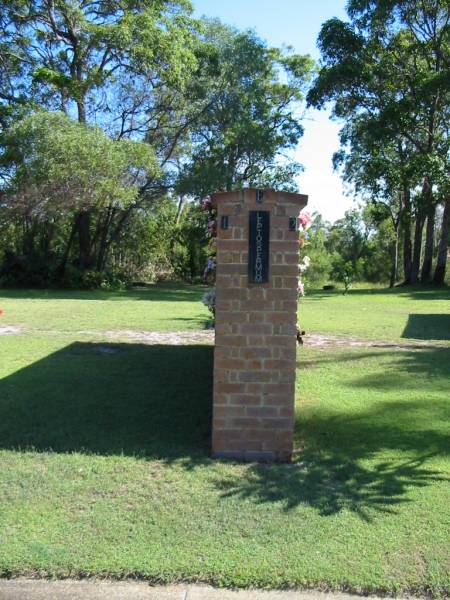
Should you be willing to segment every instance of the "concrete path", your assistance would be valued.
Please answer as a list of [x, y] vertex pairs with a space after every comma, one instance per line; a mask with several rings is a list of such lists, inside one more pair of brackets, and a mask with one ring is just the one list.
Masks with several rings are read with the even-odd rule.
[[206, 586], [188, 586], [184, 585], [176, 586], [153, 587], [143, 582], [76, 581], [72, 580], [54, 581], [23, 579], [0, 580], [0, 600], [354, 600], [356, 596], [339, 593], [334, 594], [308, 591], [235, 591], [213, 588]]

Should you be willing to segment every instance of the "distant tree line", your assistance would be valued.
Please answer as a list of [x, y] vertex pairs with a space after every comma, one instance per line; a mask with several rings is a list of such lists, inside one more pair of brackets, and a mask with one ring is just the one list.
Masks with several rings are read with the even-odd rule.
[[98, 287], [117, 287], [131, 281], [147, 281], [158, 276], [177, 276], [193, 280], [202, 274], [207, 250], [207, 225], [199, 201], [214, 191], [253, 186], [297, 191], [295, 178], [302, 168], [290, 156], [303, 134], [299, 109], [306, 96], [310, 106], [321, 107], [332, 101], [335, 115], [342, 120], [342, 150], [335, 155], [335, 165], [366, 204], [330, 226], [317, 215], [310, 233], [311, 279], [315, 281], [351, 277], [392, 283], [444, 282], [449, 232], [449, 5], [443, 0], [351, 0], [348, 5], [349, 23], [333, 19], [323, 25], [319, 40], [323, 60], [317, 72], [311, 58], [269, 46], [252, 31], [239, 31], [216, 20], [194, 19], [188, 0], [0, 0], [0, 285]]

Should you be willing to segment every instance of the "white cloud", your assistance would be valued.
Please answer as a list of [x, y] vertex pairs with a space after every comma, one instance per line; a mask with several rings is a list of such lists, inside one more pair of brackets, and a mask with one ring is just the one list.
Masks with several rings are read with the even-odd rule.
[[342, 217], [346, 211], [353, 206], [353, 199], [345, 196], [342, 181], [338, 173], [333, 172], [332, 163], [332, 154], [339, 149], [338, 133], [340, 128], [337, 123], [330, 120], [330, 115], [328, 111], [322, 111], [310, 110], [302, 122], [305, 132], [295, 153], [295, 159], [302, 163], [305, 169], [298, 179], [300, 192], [309, 195], [308, 209], [312, 212], [317, 210], [328, 220], [332, 222]]

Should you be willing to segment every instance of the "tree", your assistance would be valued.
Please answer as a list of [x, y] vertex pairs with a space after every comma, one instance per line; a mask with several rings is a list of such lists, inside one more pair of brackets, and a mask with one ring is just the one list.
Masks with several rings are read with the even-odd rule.
[[[25, 249], [33, 249], [36, 224], [74, 215], [79, 216], [88, 211], [102, 214], [107, 206], [107, 213], [122, 209], [134, 202], [144, 181], [158, 172], [158, 166], [154, 151], [146, 144], [130, 141], [112, 141], [102, 130], [74, 121], [62, 113], [51, 113], [40, 111], [20, 121], [4, 132], [0, 139], [2, 150], [1, 162], [5, 166], [2, 190], [2, 205], [8, 207], [11, 212], [22, 215], [29, 226], [24, 245]], [[88, 246], [88, 256], [83, 255], [85, 245], [80, 238], [80, 256], [84, 266], [95, 264], [100, 271], [106, 259], [107, 250], [105, 232], [107, 223], [98, 233], [95, 246]], [[59, 269], [62, 276], [74, 240], [77, 221], [75, 217], [66, 248]]]
[[[450, 7], [445, 0], [426, 0], [422, 2], [411, 0], [351, 0], [348, 5], [350, 24], [334, 19], [323, 24], [319, 39], [322, 55], [323, 66], [308, 97], [310, 103], [321, 108], [328, 100], [334, 101], [334, 114], [345, 120], [350, 144], [358, 138], [358, 131], [371, 132], [375, 153], [380, 145], [394, 148], [400, 138], [402, 151], [407, 150], [406, 163], [410, 164], [409, 191], [406, 195], [400, 175], [396, 187], [401, 190], [406, 201], [412, 197], [411, 191], [420, 186], [422, 192], [416, 195], [414, 245], [410, 281], [415, 283], [419, 276], [423, 228], [426, 222], [426, 240], [421, 275], [422, 282], [430, 279], [433, 248], [436, 204], [444, 199], [444, 183], [449, 170], [448, 122], [449, 98], [448, 74], [450, 61], [449, 36]], [[373, 149], [369, 143], [366, 147], [370, 154]]]
[[400, 237], [403, 229], [404, 282], [408, 283], [411, 278], [412, 259], [411, 232], [411, 188], [414, 175], [414, 170], [408, 159], [410, 148], [408, 141], [399, 137], [394, 143], [380, 138], [378, 131], [373, 131], [370, 122], [356, 116], [341, 131], [341, 142], [343, 149], [335, 154], [334, 159], [335, 168], [343, 168], [343, 179], [353, 186], [355, 193], [366, 199], [375, 226], [381, 224], [386, 218], [390, 219], [394, 233], [391, 252], [392, 264], [390, 279], [390, 287], [394, 285], [398, 278], [398, 268], [400, 248]]
[[[202, 244], [194, 208], [187, 202], [216, 190], [251, 185], [296, 189], [294, 178], [300, 166], [286, 158], [302, 134], [297, 111], [312, 65], [311, 59], [268, 47], [251, 32], [241, 33], [218, 23], [192, 21], [189, 2], [162, 0], [103, 1], [1, 0], [0, 29], [6, 44], [0, 46], [2, 61], [0, 65], [0, 103], [4, 110], [4, 132], [25, 115], [30, 118], [39, 110], [62, 113], [85, 127], [97, 126], [112, 140], [128, 143], [142, 141], [151, 149], [152, 167], [144, 169], [128, 201], [116, 202], [114, 180], [118, 174], [111, 168], [109, 185], [110, 201], [104, 193], [99, 203], [96, 191], [90, 199], [86, 193], [84, 204], [75, 200], [79, 181], [70, 183], [74, 190], [62, 203], [61, 180], [70, 160], [77, 161], [76, 151], [61, 156], [61, 169], [54, 168], [50, 182], [20, 187], [20, 194], [8, 189], [9, 216], [14, 222], [16, 254], [43, 247], [53, 261], [78, 265], [80, 269], [102, 271], [122, 262], [119, 247], [123, 243], [128, 257], [134, 252], [142, 258], [137, 231], [148, 233], [147, 222], [157, 203], [177, 196], [178, 208], [171, 216], [173, 232], [169, 255], [176, 257], [180, 225]], [[26, 160], [26, 152], [14, 158], [11, 151], [2, 158], [6, 177], [20, 176], [20, 160]], [[70, 130], [81, 147], [81, 130]]]
[[207, 22], [203, 38], [209, 50], [209, 66], [204, 72], [203, 86], [205, 98], [208, 108], [193, 126], [190, 138], [191, 156], [182, 168], [177, 186], [179, 190], [193, 194], [198, 197], [204, 197], [213, 191], [234, 189], [245, 186], [264, 187], [276, 187], [280, 189], [296, 189], [294, 178], [301, 166], [293, 161], [281, 160], [283, 153], [296, 146], [303, 130], [295, 111], [311, 73], [312, 61], [308, 56], [301, 56], [268, 47], [252, 31], [239, 32], [216, 21]]
[[[159, 105], [160, 96], [152, 91], [165, 87], [181, 88], [196, 68], [194, 23], [189, 16], [191, 9], [188, 1], [116, 0], [109, 2], [102, 0], [87, 1], [83, 0], [1, 0], [0, 34], [4, 41], [0, 49], [8, 60], [3, 66], [2, 81], [21, 92], [0, 94], [4, 110], [20, 102], [61, 111], [78, 119], [81, 123], [94, 122], [106, 130], [121, 137], [133, 137], [137, 130], [151, 128], [163, 112], [170, 112], [170, 105]], [[108, 204], [93, 223], [93, 214], [87, 209], [73, 216], [80, 242], [79, 264], [91, 267], [90, 248], [97, 243], [94, 235], [108, 223], [107, 234], [111, 242], [116, 238], [129, 217], [132, 205], [124, 213]], [[131, 82], [144, 93], [137, 105], [135, 93], [132, 98], [133, 106], [124, 101]], [[161, 192], [162, 181], [150, 179], [145, 186], [148, 193], [144, 198], [152, 197], [152, 189]]]

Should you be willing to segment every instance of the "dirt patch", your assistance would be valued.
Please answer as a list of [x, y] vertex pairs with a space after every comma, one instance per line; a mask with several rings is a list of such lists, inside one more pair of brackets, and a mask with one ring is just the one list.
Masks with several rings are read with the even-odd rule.
[[19, 327], [8, 326], [6, 327], [0, 327], [0, 335], [17, 334], [21, 332], [21, 328]]
[[[106, 338], [113, 340], [124, 339], [136, 341], [147, 344], [155, 345], [159, 344], [168, 345], [214, 344], [214, 330], [209, 329], [200, 331], [183, 331], [155, 332], [128, 330], [108, 331], [103, 334]], [[417, 341], [411, 342], [395, 342], [375, 340], [364, 340], [356, 338], [346, 338], [335, 336], [331, 336], [316, 334], [304, 335], [304, 346], [326, 350], [336, 350], [350, 348], [373, 348], [396, 349], [436, 349], [449, 347], [444, 344]]]
[[342, 338], [335, 336], [328, 336], [317, 334], [306, 335], [303, 339], [305, 347], [310, 347], [329, 350], [344, 348], [372, 348], [395, 349], [404, 349], [408, 350], [415, 349], [430, 349], [449, 348], [444, 344], [417, 341], [411, 342], [397, 342], [374, 340], [365, 340], [354, 338]]

